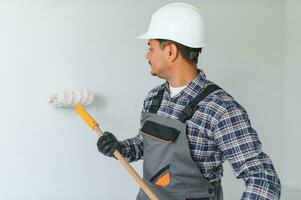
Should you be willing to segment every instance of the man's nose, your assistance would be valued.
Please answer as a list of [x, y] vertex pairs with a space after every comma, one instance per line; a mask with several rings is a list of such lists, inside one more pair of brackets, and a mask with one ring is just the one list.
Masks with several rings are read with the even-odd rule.
[[150, 52], [147, 52], [146, 57], [146, 58], [149, 62], [150, 58]]

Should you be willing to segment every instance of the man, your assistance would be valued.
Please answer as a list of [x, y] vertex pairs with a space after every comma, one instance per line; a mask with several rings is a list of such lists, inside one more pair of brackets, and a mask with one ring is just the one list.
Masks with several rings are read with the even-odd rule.
[[[262, 151], [261, 144], [256, 132], [252, 127], [245, 109], [226, 92], [207, 79], [203, 71], [197, 69], [198, 55], [206, 44], [206, 28], [202, 17], [198, 9], [190, 5], [181, 3], [174, 3], [162, 7], [153, 14], [148, 32], [138, 38], [148, 39], [149, 50], [146, 57], [151, 67], [151, 74], [166, 80], [166, 82], [150, 91], [144, 102], [141, 120], [141, 126], [140, 133], [135, 137], [119, 142], [112, 133], [105, 132], [104, 136], [99, 138], [97, 145], [100, 152], [108, 156], [113, 156], [113, 152], [118, 149], [130, 162], [143, 159], [143, 177], [145, 181], [154, 191], [158, 196], [160, 200], [201, 199], [219, 200], [223, 199], [221, 181], [223, 169], [222, 164], [225, 160], [229, 161], [237, 178], [243, 179], [246, 187], [241, 199], [248, 200], [274, 200], [280, 198], [281, 185], [270, 158]], [[136, 199], [141, 200], [148, 199], [141, 189]]]

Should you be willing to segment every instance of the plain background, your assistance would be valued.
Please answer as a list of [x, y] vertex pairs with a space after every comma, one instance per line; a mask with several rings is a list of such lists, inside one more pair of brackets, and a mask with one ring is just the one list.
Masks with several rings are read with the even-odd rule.
[[[102, 1], [83, 0], [71, 1], [63, 0], [21, 1], [8, 1], [0, 0], [0, 82], [1, 102], [0, 161], [0, 199], [11, 200], [23, 199], [30, 200], [59, 200], [134, 199], [139, 187], [121, 166], [113, 159], [102, 156], [96, 149], [97, 138], [82, 120], [70, 109], [53, 109], [47, 105], [48, 96], [54, 93], [89, 88], [96, 94], [95, 102], [87, 109], [100, 123], [101, 127], [114, 133], [120, 140], [135, 136], [138, 132], [140, 114], [144, 98], [151, 89], [164, 81], [150, 75], [150, 68], [145, 57], [147, 50], [147, 41], [137, 40], [136, 36], [146, 31], [152, 13], [158, 8], [173, 1], [162, 0]], [[231, 94], [247, 109], [253, 126], [257, 131], [262, 142], [264, 151], [270, 155], [282, 181], [284, 200], [296, 200], [301, 198], [300, 169], [300, 101], [300, 45], [301, 25], [300, 0], [200, 0], [198, 1], [184, 1], [199, 7], [208, 23], [209, 44], [200, 56], [199, 68], [204, 70], [208, 78], [221, 86]], [[244, 189], [243, 181], [235, 179], [231, 168], [226, 161], [223, 183], [226, 200], [239, 199]], [[141, 175], [142, 161], [132, 164]]]

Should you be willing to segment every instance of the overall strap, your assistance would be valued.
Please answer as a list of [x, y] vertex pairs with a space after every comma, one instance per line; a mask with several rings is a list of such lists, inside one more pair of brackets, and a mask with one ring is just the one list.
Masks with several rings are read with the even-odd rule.
[[196, 109], [197, 111], [198, 107], [198, 103], [204, 99], [213, 92], [219, 89], [221, 89], [220, 87], [214, 84], [210, 84], [205, 87], [203, 91], [190, 101], [186, 107], [183, 110], [180, 114], [178, 119], [182, 122], [184, 123], [184, 122], [192, 117]]
[[163, 89], [160, 89], [157, 94], [153, 97], [151, 107], [150, 105], [149, 112], [152, 113], [157, 113], [158, 109], [160, 108], [161, 102], [163, 98], [164, 91], [164, 87]]

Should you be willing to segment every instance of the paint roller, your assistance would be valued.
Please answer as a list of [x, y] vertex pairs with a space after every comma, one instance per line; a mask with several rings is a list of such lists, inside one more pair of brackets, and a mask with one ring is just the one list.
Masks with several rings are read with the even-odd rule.
[[[80, 91], [67, 92], [56, 94], [54, 94], [49, 97], [48, 102], [52, 107], [57, 108], [62, 108], [71, 107], [76, 109], [76, 113], [82, 118], [95, 133], [100, 137], [103, 135], [103, 131], [101, 129], [99, 125], [93, 117], [85, 110], [84, 106], [91, 104], [93, 100], [93, 93], [89, 89], [84, 89]], [[128, 172], [135, 180], [151, 200], [159, 200], [155, 193], [151, 189], [143, 180], [139, 175], [123, 156], [122, 156], [118, 150], [115, 150], [114, 155], [117, 159]]]
[[93, 93], [88, 89], [82, 89], [84, 90], [68, 92], [54, 94], [52, 95], [48, 98], [48, 102], [52, 107], [57, 108], [65, 108], [67, 107], [72, 108], [76, 107], [74, 106], [79, 103], [83, 105], [88, 105], [92, 103], [93, 99]]

